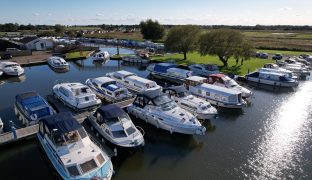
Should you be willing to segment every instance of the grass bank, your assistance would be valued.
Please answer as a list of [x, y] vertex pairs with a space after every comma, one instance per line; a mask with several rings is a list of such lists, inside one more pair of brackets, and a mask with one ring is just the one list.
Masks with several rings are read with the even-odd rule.
[[78, 52], [72, 52], [66, 53], [66, 60], [80, 59], [85, 58], [89, 55], [89, 53], [93, 52], [91, 51], [82, 51], [82, 53], [79, 52], [81, 51], [76, 51]]
[[[150, 58], [153, 60], [160, 61], [166, 61], [173, 60], [179, 64], [183, 65], [187, 65], [196, 63], [211, 64], [218, 64], [216, 65], [222, 66], [222, 62], [219, 60], [217, 56], [201, 56], [198, 52], [194, 52], [192, 53], [188, 53], [187, 56], [187, 60], [183, 60], [183, 54], [165, 54], [165, 56], [158, 57], [154, 57]], [[268, 59], [264, 59], [252, 58], [249, 60], [244, 61], [243, 65], [241, 65], [239, 60], [239, 62], [237, 66], [234, 58], [230, 58], [228, 62], [228, 66], [227, 68], [223, 67], [224, 68], [221, 67], [221, 71], [225, 73], [231, 73], [239, 75], [244, 75], [249, 71], [253, 71], [261, 67], [263, 67], [264, 64], [269, 63], [274, 63], [275, 61]]]

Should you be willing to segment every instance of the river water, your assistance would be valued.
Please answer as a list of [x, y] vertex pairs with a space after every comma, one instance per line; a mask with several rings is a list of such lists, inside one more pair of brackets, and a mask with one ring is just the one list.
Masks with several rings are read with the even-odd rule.
[[[146, 131], [145, 139], [146, 143], [144, 150], [126, 154], [120, 154], [113, 158], [115, 173], [113, 179], [117, 180], [128, 179], [187, 179], [260, 179], [312, 179], [312, 85], [312, 81], [308, 80], [300, 83], [299, 87], [292, 91], [265, 90], [257, 88], [253, 90], [254, 95], [250, 106], [246, 107], [241, 111], [221, 111], [218, 117], [205, 124], [208, 130], [206, 136], [187, 136], [167, 133], [134, 118], [134, 123], [142, 127]], [[106, 73], [122, 69], [134, 72], [143, 77], [148, 75], [144, 67], [123, 65], [111, 60], [105, 64], [93, 64], [91, 60], [70, 62], [71, 67], [68, 73], [57, 73], [53, 71], [46, 65], [34, 66], [25, 68], [25, 76], [20, 78], [12, 78], [0, 79], [0, 116], [6, 123], [10, 120], [17, 121], [14, 115], [13, 106], [15, 95], [28, 91], [36, 91], [43, 96], [50, 94], [53, 85], [58, 79], [73, 82], [83, 82], [88, 78], [102, 76]], [[31, 139], [0, 148], [0, 179], [54, 179], [54, 176], [44, 155], [35, 139]], [[121, 49], [122, 53], [131, 54], [131, 50]], [[115, 49], [111, 48], [110, 53], [114, 53]]]

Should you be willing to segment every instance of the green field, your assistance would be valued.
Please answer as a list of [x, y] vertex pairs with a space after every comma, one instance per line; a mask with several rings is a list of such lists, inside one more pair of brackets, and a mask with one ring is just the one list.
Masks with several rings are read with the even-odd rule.
[[80, 51], [76, 52], [72, 52], [66, 53], [66, 58], [67, 60], [79, 58], [85, 58], [88, 54], [92, 52], [93, 51], [82, 51], [82, 55], [81, 56]]
[[[192, 53], [188, 53], [187, 56], [187, 60], [182, 60], [183, 58], [183, 54], [165, 54], [165, 56], [161, 57], [152, 57], [152, 60], [156, 60], [163, 61], [173, 60], [182, 65], [187, 65], [197, 63], [212, 64], [216, 64], [220, 66], [222, 66], [222, 62], [219, 60], [217, 56], [200, 56], [200, 54], [196, 52]], [[228, 62], [228, 67], [226, 68], [221, 68], [222, 72], [227, 73], [231, 73], [239, 75], [244, 75], [249, 72], [253, 71], [261, 67], [263, 67], [264, 64], [269, 63], [274, 63], [275, 61], [267, 59], [264, 59], [252, 58], [249, 60], [244, 61], [244, 65], [240, 65], [240, 60], [237, 66], [235, 65], [236, 63], [235, 61], [232, 57]]]

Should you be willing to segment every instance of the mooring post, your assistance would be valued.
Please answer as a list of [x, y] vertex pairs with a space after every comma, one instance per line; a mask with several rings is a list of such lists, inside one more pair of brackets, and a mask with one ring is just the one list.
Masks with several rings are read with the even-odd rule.
[[17, 139], [16, 129], [13, 121], [10, 121], [11, 129], [11, 130], [13, 134], [13, 138], [16, 139]]

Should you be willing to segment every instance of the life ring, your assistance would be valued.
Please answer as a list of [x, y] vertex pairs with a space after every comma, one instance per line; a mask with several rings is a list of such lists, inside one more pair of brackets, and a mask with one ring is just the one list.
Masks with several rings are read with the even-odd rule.
[[32, 114], [30, 117], [32, 121], [34, 121], [38, 119], [38, 118], [37, 114]]

